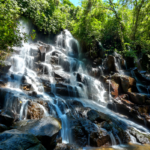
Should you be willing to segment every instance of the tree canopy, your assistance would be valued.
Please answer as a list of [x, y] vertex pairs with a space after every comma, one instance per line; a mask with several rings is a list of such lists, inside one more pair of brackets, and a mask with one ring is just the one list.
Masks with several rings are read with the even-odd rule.
[[0, 49], [6, 49], [15, 45], [19, 43], [22, 38], [19, 33], [17, 26], [17, 20], [20, 16], [24, 16], [30, 18], [37, 28], [45, 33], [57, 33], [61, 30], [66, 28], [70, 30], [73, 35], [79, 40], [85, 51], [95, 51], [95, 41], [101, 41], [103, 45], [106, 50], [115, 50], [127, 56], [135, 57], [139, 54], [149, 55], [150, 51], [150, 0], [120, 0], [116, 1], [112, 0], [81, 0], [81, 6], [75, 6], [68, 0], [5, 0], [1, 0], [0, 3]]

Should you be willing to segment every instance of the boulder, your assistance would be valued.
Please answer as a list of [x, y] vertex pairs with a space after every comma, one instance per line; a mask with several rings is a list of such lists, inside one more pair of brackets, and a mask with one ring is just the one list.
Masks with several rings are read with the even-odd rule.
[[12, 111], [8, 109], [9, 110], [3, 111], [0, 113], [0, 122], [5, 125], [7, 126], [11, 126], [15, 120], [15, 115]]
[[109, 74], [111, 71], [115, 72], [116, 70], [115, 64], [115, 60], [114, 56], [110, 55], [107, 57], [106, 66], [108, 68]]
[[6, 150], [10, 149], [11, 150], [19, 150], [28, 149], [33, 150], [31, 149], [36, 148], [38, 150], [38, 147], [41, 150], [46, 150], [41, 144], [37, 138], [32, 134], [26, 133], [27, 132], [22, 132], [16, 129], [11, 130], [7, 131], [6, 131], [0, 134], [0, 149], [2, 150]]
[[37, 92], [35, 91], [31, 91], [27, 94], [29, 94], [29, 96], [33, 96], [36, 97], [37, 96]]
[[28, 105], [27, 118], [30, 119], [40, 119], [44, 117], [44, 111], [40, 104], [37, 104], [39, 103], [29, 101]]
[[142, 144], [150, 144], [150, 135], [148, 134], [144, 134], [144, 133], [139, 131], [134, 128], [130, 128], [129, 131], [130, 134], [134, 136], [137, 140], [137, 142], [138, 142]]
[[0, 124], [0, 132], [5, 132], [3, 131], [8, 130], [8, 127], [6, 125], [2, 124]]
[[18, 129], [18, 130], [29, 134], [29, 133], [34, 135], [35, 136], [40, 140], [42, 144], [46, 149], [53, 148], [55, 145], [56, 136], [57, 136], [61, 128], [61, 124], [60, 120], [56, 119], [52, 117], [46, 117], [44, 118], [43, 118], [39, 120], [26, 120], [20, 121], [15, 123], [13, 127]]
[[118, 85], [115, 81], [111, 80], [112, 81], [108, 81], [108, 86], [110, 86], [110, 90], [112, 91], [110, 91], [112, 96], [115, 98], [118, 97], [120, 91], [119, 90], [119, 83]]
[[121, 75], [117, 73], [115, 74], [111, 77], [117, 84], [121, 85], [122, 91], [123, 92], [128, 93], [126, 92], [131, 92], [136, 90], [136, 82], [134, 78], [124, 75]]
[[30, 91], [32, 87], [31, 84], [23, 84], [21, 85], [23, 90], [28, 91]]
[[83, 130], [82, 126], [73, 126], [71, 129], [71, 131], [74, 143], [75, 144], [81, 147], [83, 147], [87, 145], [88, 143], [87, 134], [86, 136]]
[[103, 116], [97, 111], [95, 110], [91, 110], [87, 112], [87, 117], [90, 121], [95, 122], [95, 121], [100, 122], [104, 121], [104, 118], [100, 116]]
[[107, 131], [100, 129], [99, 132], [94, 132], [90, 134], [90, 146], [96, 147], [100, 147], [106, 144], [107, 143], [109, 143], [107, 146], [110, 145], [112, 144], [110, 144], [111, 142], [109, 134], [108, 135]]
[[6, 97], [9, 92], [5, 89], [4, 88], [0, 88], [0, 109], [3, 109], [5, 105], [5, 104], [6, 100], [5, 102]]
[[137, 68], [134, 68], [131, 72], [134, 78], [135, 77], [137, 81], [138, 79], [138, 82], [140, 82], [144, 84], [145, 85], [150, 85], [150, 78], [149, 78], [143, 74], [140, 73]]
[[79, 119], [79, 125], [73, 127], [72, 129], [73, 137], [73, 142], [74, 140], [76, 144], [83, 147], [83, 146], [88, 145], [96, 147], [99, 147], [105, 145], [105, 144], [110, 142], [110, 138], [108, 133], [106, 133], [108, 132], [101, 129], [96, 125], [94, 124], [90, 121], [86, 119]]
[[147, 96], [143, 94], [131, 92], [128, 92], [130, 99], [133, 103], [138, 104], [144, 104], [146, 102]]

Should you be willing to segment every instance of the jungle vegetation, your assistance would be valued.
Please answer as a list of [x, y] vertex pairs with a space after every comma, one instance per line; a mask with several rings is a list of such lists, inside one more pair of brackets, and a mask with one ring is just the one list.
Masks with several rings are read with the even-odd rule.
[[0, 49], [7, 52], [14, 46], [19, 45], [21, 40], [26, 39], [28, 35], [25, 34], [21, 35], [19, 29], [17, 28], [18, 24], [18, 19], [20, 16], [24, 16], [32, 20], [32, 21], [38, 28], [38, 29], [44, 33], [57, 33], [66, 28], [73, 34], [73, 36], [79, 40], [82, 47], [86, 52], [90, 51], [96, 54], [95, 46], [96, 42], [100, 41], [105, 49], [109, 51], [114, 50], [128, 57], [136, 57], [142, 54], [145, 58], [149, 59], [150, 55], [150, 0], [82, 0], [79, 2], [79, 6], [75, 6], [68, 0], [1, 0], [0, 3]]

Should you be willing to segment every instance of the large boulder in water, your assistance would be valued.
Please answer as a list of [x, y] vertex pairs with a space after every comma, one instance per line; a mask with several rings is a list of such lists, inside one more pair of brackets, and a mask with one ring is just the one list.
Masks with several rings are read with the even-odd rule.
[[43, 118], [39, 120], [25, 120], [17, 122], [14, 126], [14, 128], [16, 128], [21, 131], [32, 134], [38, 138], [45, 147], [45, 148], [49, 149], [54, 147], [55, 145], [56, 136], [57, 136], [61, 128], [61, 124], [60, 120], [56, 119], [52, 117], [46, 117], [44, 118]]
[[71, 129], [72, 129], [73, 140], [76, 145], [83, 147], [87, 145], [98, 147], [99, 146], [105, 145], [105, 144], [110, 142], [110, 138], [108, 133], [106, 132], [108, 131], [104, 131], [101, 129], [96, 125], [89, 120], [85, 119], [78, 119], [80, 120], [76, 120], [75, 123]]
[[114, 81], [120, 85], [121, 85], [123, 92], [127, 93], [128, 92], [136, 91], [136, 82], [134, 78], [124, 75], [121, 75], [117, 73], [115, 74], [111, 77]]
[[107, 132], [107, 131], [100, 129], [99, 132], [94, 132], [90, 134], [90, 145], [94, 147], [100, 147], [108, 143], [109, 145], [110, 143], [110, 137], [108, 133]]
[[44, 108], [45, 110], [44, 106], [41, 105], [41, 104], [34, 102], [29, 101], [28, 105], [27, 118], [30, 119], [40, 119], [44, 117]]
[[141, 133], [138, 129], [137, 131], [136, 129], [131, 127], [130, 129], [129, 127], [129, 133], [137, 139], [137, 143], [138, 142], [142, 144], [150, 144], [150, 134], [146, 134], [142, 132]]
[[27, 149], [31, 150], [35, 149], [40, 150], [46, 150], [36, 137], [32, 134], [26, 133], [27, 132], [22, 132], [16, 129], [11, 130], [7, 131], [6, 131], [0, 134], [0, 149], [3, 150], [9, 150], [7, 149], [14, 150], [23, 150]]

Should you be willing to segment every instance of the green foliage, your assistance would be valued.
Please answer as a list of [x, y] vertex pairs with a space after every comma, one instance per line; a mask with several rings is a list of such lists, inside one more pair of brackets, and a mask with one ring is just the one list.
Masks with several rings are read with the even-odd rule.
[[[68, 0], [7, 0], [1, 0], [0, 3], [0, 49], [4, 50], [15, 45], [19, 45], [22, 38], [26, 39], [26, 35], [21, 35], [17, 27], [17, 18], [20, 16], [24, 16], [31, 19], [33, 23], [37, 26], [39, 30], [45, 33], [57, 33], [61, 30], [66, 28], [70, 30], [73, 35], [80, 41], [83, 50], [90, 53], [92, 57], [97, 57], [99, 53], [96, 44], [99, 41], [101, 41], [105, 49], [112, 51], [112, 50], [117, 49], [118, 52], [126, 56], [135, 57], [139, 53], [150, 54], [150, 17], [149, 13], [150, 7], [150, 1], [146, 0], [117, 0], [119, 1], [111, 0], [81, 0], [81, 6], [76, 7]], [[36, 38], [36, 34], [34, 30], [30, 36], [32, 39]], [[128, 49], [129, 46], [131, 50]]]
[[12, 46], [20, 44], [20, 42], [22, 39], [21, 35], [20, 37], [20, 32], [17, 27], [17, 23], [16, 18], [17, 20], [18, 16], [20, 10], [18, 6], [16, 1], [7, 0], [5, 1], [0, 1], [0, 9], [1, 7], [0, 12], [0, 50], [8, 50], [8, 47], [12, 47]]

